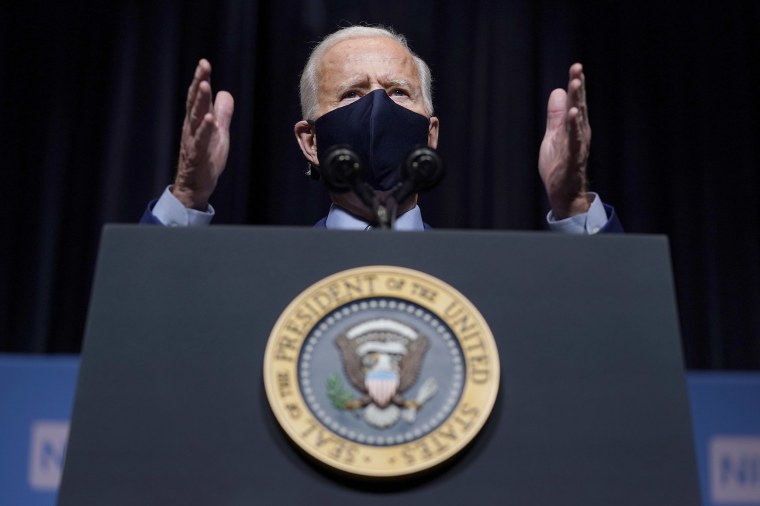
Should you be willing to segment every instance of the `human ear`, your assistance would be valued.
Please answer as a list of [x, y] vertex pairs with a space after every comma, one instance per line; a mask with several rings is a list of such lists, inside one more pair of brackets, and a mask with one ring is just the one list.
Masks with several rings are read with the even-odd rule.
[[317, 146], [316, 133], [314, 127], [307, 120], [301, 120], [295, 124], [294, 131], [297, 141], [307, 161], [314, 166], [318, 167], [319, 163], [317, 153]]
[[439, 131], [439, 121], [437, 117], [434, 116], [430, 118], [428, 136], [428, 147], [435, 149], [437, 148]]

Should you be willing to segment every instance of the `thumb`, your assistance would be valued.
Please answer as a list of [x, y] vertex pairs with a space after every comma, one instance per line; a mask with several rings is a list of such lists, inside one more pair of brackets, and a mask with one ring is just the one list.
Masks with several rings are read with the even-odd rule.
[[547, 106], [547, 119], [546, 128], [547, 132], [555, 130], [559, 128], [563, 125], [566, 113], [567, 95], [566, 90], [559, 88], [552, 91], [549, 98]]
[[214, 114], [217, 120], [218, 127], [223, 130], [228, 130], [234, 110], [234, 100], [231, 94], [225, 91], [221, 91], [217, 93], [214, 105]]

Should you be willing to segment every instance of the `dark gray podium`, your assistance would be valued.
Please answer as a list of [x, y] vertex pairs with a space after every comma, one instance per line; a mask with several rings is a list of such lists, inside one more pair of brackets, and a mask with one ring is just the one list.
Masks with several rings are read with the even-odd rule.
[[[59, 505], [106, 504], [402, 504], [617, 505], [698, 505], [700, 501], [667, 243], [664, 237], [620, 236], [572, 237], [543, 233], [435, 232], [422, 233], [346, 232], [279, 228], [215, 227], [198, 230], [109, 225], [104, 230], [92, 296]], [[285, 306], [306, 287], [331, 274], [353, 267], [378, 264], [402, 266], [426, 272], [454, 286], [479, 308], [497, 339], [501, 364], [501, 390], [489, 422], [468, 449], [448, 465], [415, 479], [368, 483], [342, 478], [315, 465], [288, 441], [271, 414], [262, 385], [262, 360], [268, 334]]]

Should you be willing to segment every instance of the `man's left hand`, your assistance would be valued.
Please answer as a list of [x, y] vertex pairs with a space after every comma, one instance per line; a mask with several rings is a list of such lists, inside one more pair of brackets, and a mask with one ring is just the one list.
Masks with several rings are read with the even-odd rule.
[[570, 66], [568, 87], [567, 91], [560, 88], [553, 90], [548, 100], [546, 129], [539, 153], [539, 172], [545, 186], [555, 220], [562, 219], [589, 211], [590, 204], [587, 191], [586, 167], [590, 149], [591, 131], [588, 116], [583, 68], [579, 62]]

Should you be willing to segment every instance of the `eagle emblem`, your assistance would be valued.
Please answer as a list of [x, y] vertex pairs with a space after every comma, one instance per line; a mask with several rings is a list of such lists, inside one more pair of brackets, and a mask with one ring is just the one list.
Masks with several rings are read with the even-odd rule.
[[429, 346], [427, 337], [406, 324], [387, 318], [367, 320], [354, 326], [336, 338], [336, 344], [340, 351], [345, 374], [354, 388], [363, 394], [356, 399], [342, 384], [336, 374], [328, 380], [328, 395], [333, 405], [339, 409], [363, 413], [364, 420], [371, 426], [382, 429], [393, 426], [401, 418], [409, 423], [414, 423], [417, 411], [438, 391], [435, 379], [429, 378], [419, 387], [415, 400], [406, 399], [405, 395], [417, 381], [423, 360]]

